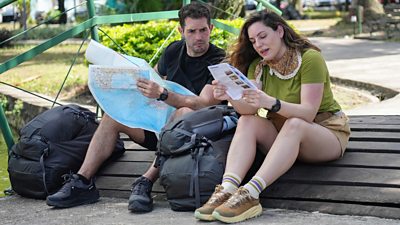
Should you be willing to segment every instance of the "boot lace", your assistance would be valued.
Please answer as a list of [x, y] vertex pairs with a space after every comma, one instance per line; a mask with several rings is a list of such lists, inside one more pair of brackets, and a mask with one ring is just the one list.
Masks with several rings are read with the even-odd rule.
[[225, 203], [226, 206], [230, 208], [233, 208], [240, 207], [241, 204], [247, 201], [251, 201], [251, 197], [247, 189], [240, 187]]

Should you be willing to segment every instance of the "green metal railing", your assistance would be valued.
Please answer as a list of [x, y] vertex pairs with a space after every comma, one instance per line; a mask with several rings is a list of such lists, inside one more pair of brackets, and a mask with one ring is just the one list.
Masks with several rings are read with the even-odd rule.
[[2, 8], [14, 2], [16, 2], [16, 0], [4, 0], [0, 2], [0, 8]]
[[[161, 12], [140, 13], [100, 16], [96, 16], [93, 0], [87, 0], [87, 6], [89, 19], [66, 31], [60, 34], [55, 37], [40, 44], [27, 51], [0, 64], [0, 75], [6, 71], [11, 69], [26, 61], [27, 61], [60, 43], [68, 39], [77, 36], [90, 28], [92, 39], [99, 41], [96, 26], [106, 24], [129, 23], [134, 22], [154, 20], [165, 19], [174, 19], [178, 18], [178, 10], [165, 11]], [[14, 143], [12, 134], [10, 129], [2, 107], [0, 107], [0, 127], [7, 144], [7, 147], [10, 149]], [[239, 30], [230, 26], [212, 19], [212, 21], [216, 28], [222, 29], [235, 34], [239, 34]], [[281, 11], [272, 5], [268, 1], [262, 0], [255, 0], [258, 2], [257, 9], [260, 10], [266, 7], [281, 15]], [[0, 8], [12, 3], [16, 0], [4, 0], [0, 2]], [[192, 0], [182, 0], [183, 5], [189, 4]]]

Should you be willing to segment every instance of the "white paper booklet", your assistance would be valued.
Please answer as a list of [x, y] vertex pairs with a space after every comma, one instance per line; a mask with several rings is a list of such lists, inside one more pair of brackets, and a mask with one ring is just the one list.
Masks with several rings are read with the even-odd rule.
[[257, 90], [257, 87], [243, 74], [236, 68], [227, 63], [216, 64], [218, 65], [207, 66], [215, 80], [218, 80], [219, 82], [227, 87], [227, 93], [233, 100], [237, 100], [241, 98], [243, 90], [248, 89], [252, 89]]

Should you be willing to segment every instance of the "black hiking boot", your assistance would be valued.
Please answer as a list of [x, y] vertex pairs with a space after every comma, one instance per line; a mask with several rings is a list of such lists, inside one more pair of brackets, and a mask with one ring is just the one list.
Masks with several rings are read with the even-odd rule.
[[46, 200], [47, 205], [52, 206], [59, 208], [67, 208], [76, 206], [80, 205], [93, 203], [98, 201], [99, 197], [99, 193], [94, 184], [93, 179], [91, 179], [89, 184], [85, 184], [83, 180], [76, 174], [67, 174], [63, 176], [65, 181], [61, 189], [57, 192], [53, 194], [48, 196]]
[[151, 192], [153, 184], [153, 182], [147, 178], [143, 176], [140, 176], [132, 185], [132, 192], [130, 196], [129, 201], [128, 209], [133, 212], [138, 213], [140, 213], [149, 212], [153, 210], [153, 200], [151, 197]]

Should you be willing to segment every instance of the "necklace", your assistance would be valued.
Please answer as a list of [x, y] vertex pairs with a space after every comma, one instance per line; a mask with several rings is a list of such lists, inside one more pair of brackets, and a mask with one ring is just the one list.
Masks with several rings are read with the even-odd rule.
[[274, 75], [281, 79], [287, 80], [293, 78], [297, 73], [301, 65], [302, 59], [299, 51], [293, 48], [289, 48], [285, 53], [281, 60], [275, 63], [269, 62], [271, 61], [266, 61], [266, 63], [270, 68], [270, 75]]
[[261, 79], [263, 70], [263, 67], [267, 65], [270, 69], [269, 71], [270, 75], [274, 75], [281, 79], [286, 80], [293, 78], [296, 75], [300, 68], [302, 61], [301, 55], [299, 51], [298, 50], [293, 48], [289, 48], [284, 54], [280, 60], [276, 62], [261, 60], [256, 67], [255, 72], [256, 78], [256, 82], [257, 84], [261, 83]]

